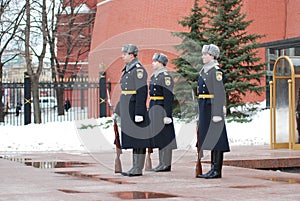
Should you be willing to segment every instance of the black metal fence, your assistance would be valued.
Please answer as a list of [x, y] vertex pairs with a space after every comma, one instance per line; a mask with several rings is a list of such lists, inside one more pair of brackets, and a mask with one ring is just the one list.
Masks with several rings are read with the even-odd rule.
[[[89, 118], [96, 118], [106, 116], [106, 110], [108, 110], [106, 102], [106, 96], [107, 88], [109, 88], [110, 83], [106, 83], [105, 73], [103, 71], [98, 79], [90, 80], [86, 78], [71, 79], [58, 82], [39, 82], [39, 99], [41, 111], [41, 117], [42, 123], [62, 121], [66, 121], [81, 120]], [[1, 87], [3, 98], [2, 96], [3, 111], [0, 115], [4, 115], [4, 121], [0, 123], [6, 125], [21, 125], [33, 123], [34, 119], [33, 110], [33, 104], [31, 98], [26, 97], [26, 80], [23, 82], [19, 81], [9, 82], [2, 82]], [[63, 92], [63, 102], [61, 103], [57, 99], [58, 95], [57, 93], [59, 87]], [[58, 107], [64, 107], [63, 114], [58, 114]], [[65, 104], [68, 99], [70, 107], [59, 106], [59, 104]], [[23, 105], [27, 105], [26, 109]], [[28, 111], [28, 106], [31, 108]]]

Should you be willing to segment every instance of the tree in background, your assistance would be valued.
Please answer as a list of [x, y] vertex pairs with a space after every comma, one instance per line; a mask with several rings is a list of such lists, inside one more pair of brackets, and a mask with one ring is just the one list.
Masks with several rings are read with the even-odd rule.
[[4, 110], [3, 106], [7, 103], [4, 101], [2, 105], [3, 90], [2, 86], [3, 74], [3, 66], [13, 60], [20, 52], [20, 48], [18, 48], [19, 42], [18, 44], [19, 37], [17, 36], [21, 34], [20, 25], [21, 27], [22, 18], [24, 14], [25, 8], [24, 4], [19, 4], [18, 0], [1, 0], [0, 3], [0, 101], [0, 122], [4, 122], [4, 114], [3, 110]]
[[194, 5], [189, 16], [184, 17], [179, 22], [183, 27], [188, 28], [191, 32], [178, 32], [172, 33], [176, 36], [182, 38], [182, 43], [176, 46], [176, 49], [182, 53], [179, 58], [173, 60], [172, 63], [178, 68], [177, 71], [178, 74], [174, 75], [177, 79], [177, 83], [174, 88], [174, 92], [176, 101], [173, 112], [175, 116], [184, 119], [189, 120], [196, 115], [196, 110], [197, 106], [196, 101], [197, 100], [196, 93], [197, 81], [199, 76], [200, 64], [202, 63], [201, 56], [201, 49], [204, 43], [206, 45], [206, 40], [203, 34], [203, 30], [205, 27], [205, 23], [203, 20], [205, 16], [201, 7], [198, 6], [198, 0], [195, 0]]
[[[199, 16], [198, 20], [201, 25], [201, 33], [198, 45], [202, 47], [204, 43], [208, 44], [212, 43], [219, 46], [221, 52], [218, 60], [222, 69], [226, 75], [226, 80], [225, 87], [227, 94], [227, 112], [228, 120], [242, 122], [250, 121], [249, 116], [249, 112], [256, 110], [256, 101], [246, 107], [246, 103], [243, 102], [243, 97], [252, 93], [259, 95], [264, 91], [264, 87], [260, 85], [260, 80], [265, 74], [264, 68], [265, 64], [260, 62], [261, 58], [257, 57], [257, 49], [260, 45], [256, 41], [264, 36], [263, 35], [247, 33], [247, 28], [252, 22], [251, 20], [247, 21], [245, 19], [246, 15], [241, 13], [242, 0], [205, 0], [206, 4], [201, 8], [199, 8]], [[177, 66], [181, 75], [187, 79], [194, 79], [189, 74], [184, 72], [187, 67], [180, 63]], [[185, 18], [191, 22], [192, 22], [197, 18], [195, 17]], [[190, 36], [192, 32], [197, 33], [191, 26], [187, 26], [190, 28]], [[187, 54], [193, 55], [193, 49]], [[195, 4], [199, 4], [197, 0], [195, 0]], [[194, 5], [194, 9], [199, 6]], [[200, 47], [197, 51], [201, 52]]]
[[[76, 78], [77, 73], [81, 73], [80, 61], [86, 62], [91, 40], [93, 23], [95, 18], [95, 9], [88, 9], [87, 4], [91, 7], [96, 5], [97, 0], [56, 0], [52, 1], [40, 0], [0, 0], [0, 85], [2, 82], [2, 66], [12, 60], [18, 55], [25, 59], [27, 73], [29, 74], [31, 81], [34, 112], [34, 123], [41, 123], [41, 111], [39, 105], [39, 98], [40, 94], [39, 85], [45, 62], [50, 60], [52, 72], [52, 77], [48, 79], [49, 83], [54, 80], [59, 81], [69, 77]], [[58, 115], [64, 114], [64, 104], [63, 89], [56, 91], [56, 95], [58, 104]], [[3, 107], [0, 103], [0, 122], [4, 120]], [[4, 90], [0, 90], [0, 96], [1, 98]], [[85, 68], [84, 73], [88, 73]], [[5, 54], [6, 58], [1, 57]], [[11, 53], [8, 56], [7, 52]]]
[[[39, 79], [43, 69], [44, 61], [46, 53], [47, 41], [47, 9], [46, 0], [27, 0], [25, 5], [26, 9], [25, 20], [25, 38], [24, 42], [25, 46], [25, 56], [26, 62], [27, 72], [30, 77], [31, 83], [31, 90], [33, 99], [34, 115], [34, 123], [42, 123], [41, 114], [41, 110], [39, 102]], [[36, 58], [38, 62], [36, 68], [33, 64], [33, 59]], [[41, 48], [37, 48], [39, 44]]]
[[[66, 80], [70, 78], [74, 79], [81, 76], [77, 76], [80, 74], [86, 76], [88, 70], [81, 66], [80, 61], [87, 61], [87, 56], [90, 50], [90, 46], [92, 34], [92, 29], [96, 15], [95, 8], [89, 9], [86, 4], [94, 4], [86, 0], [57, 0], [55, 2], [50, 3], [49, 8], [53, 11], [48, 13], [48, 42], [50, 49], [50, 59], [52, 70], [52, 79], [58, 81]], [[57, 93], [58, 111], [58, 115], [64, 115], [64, 110], [63, 104], [64, 102], [64, 88], [58, 88]]]

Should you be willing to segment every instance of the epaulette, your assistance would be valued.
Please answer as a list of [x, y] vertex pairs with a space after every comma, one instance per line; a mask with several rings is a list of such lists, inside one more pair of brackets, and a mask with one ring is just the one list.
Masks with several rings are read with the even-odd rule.
[[164, 75], [169, 75], [168, 72], [167, 73], [165, 70]]
[[140, 67], [142, 66], [138, 63], [137, 62], [136, 67]]

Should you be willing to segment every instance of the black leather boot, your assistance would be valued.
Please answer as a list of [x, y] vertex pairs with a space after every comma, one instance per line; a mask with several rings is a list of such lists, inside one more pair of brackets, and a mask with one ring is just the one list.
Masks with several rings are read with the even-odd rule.
[[162, 165], [158, 167], [155, 171], [156, 172], [167, 172], [171, 171], [172, 155], [172, 149], [166, 148], [161, 150], [159, 151], [161, 151], [161, 155], [162, 159], [160, 160], [162, 164]]
[[215, 167], [215, 162], [216, 164], [215, 159], [215, 153], [214, 152], [216, 151], [211, 151], [211, 169], [206, 173], [201, 175], [197, 175], [197, 178], [206, 178], [207, 177], [214, 171]]
[[222, 176], [222, 172], [223, 156], [223, 152], [221, 151], [215, 151], [214, 154], [214, 158], [216, 162], [214, 170], [206, 177], [205, 177], [206, 179], [221, 178]]

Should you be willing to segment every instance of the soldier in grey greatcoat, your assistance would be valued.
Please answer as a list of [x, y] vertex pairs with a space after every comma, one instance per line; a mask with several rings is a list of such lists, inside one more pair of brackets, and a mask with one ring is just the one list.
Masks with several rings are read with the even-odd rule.
[[172, 150], [177, 148], [175, 136], [175, 132], [172, 115], [172, 112], [174, 100], [174, 96], [173, 91], [174, 83], [173, 79], [167, 71], [166, 66], [168, 62], [168, 57], [161, 53], [154, 53], [152, 60], [153, 60], [152, 65], [154, 71], [150, 79], [149, 91], [150, 97], [150, 105], [149, 114], [150, 118], [151, 144], [151, 148], [159, 148], [159, 164], [151, 171], [160, 172], [164, 172], [171, 171], [172, 155]]
[[225, 104], [226, 97], [225, 93], [224, 84], [225, 76], [223, 72], [219, 67], [217, 59], [220, 53], [219, 48], [213, 44], [208, 45], [204, 45], [202, 51], [202, 58], [204, 65], [200, 72], [200, 75], [198, 81], [198, 99], [199, 117], [198, 132], [201, 150], [211, 150], [211, 170], [205, 174], [196, 176], [199, 178], [204, 178], [208, 179], [213, 178], [221, 178], [221, 174], [223, 161], [223, 152], [229, 152], [230, 150], [228, 141], [223, 109]]
[[120, 99], [117, 105], [113, 118], [119, 115], [121, 119], [121, 145], [122, 149], [133, 149], [132, 167], [129, 171], [120, 173], [125, 176], [142, 176], [142, 170], [144, 166], [146, 149], [150, 146], [149, 139], [149, 133], [147, 123], [148, 123], [146, 103], [148, 93], [147, 80], [147, 73], [145, 69], [137, 58], [138, 52], [138, 48], [132, 44], [127, 44], [122, 47], [122, 58], [125, 63], [126, 64], [122, 70], [123, 74], [120, 81], [121, 89]]

